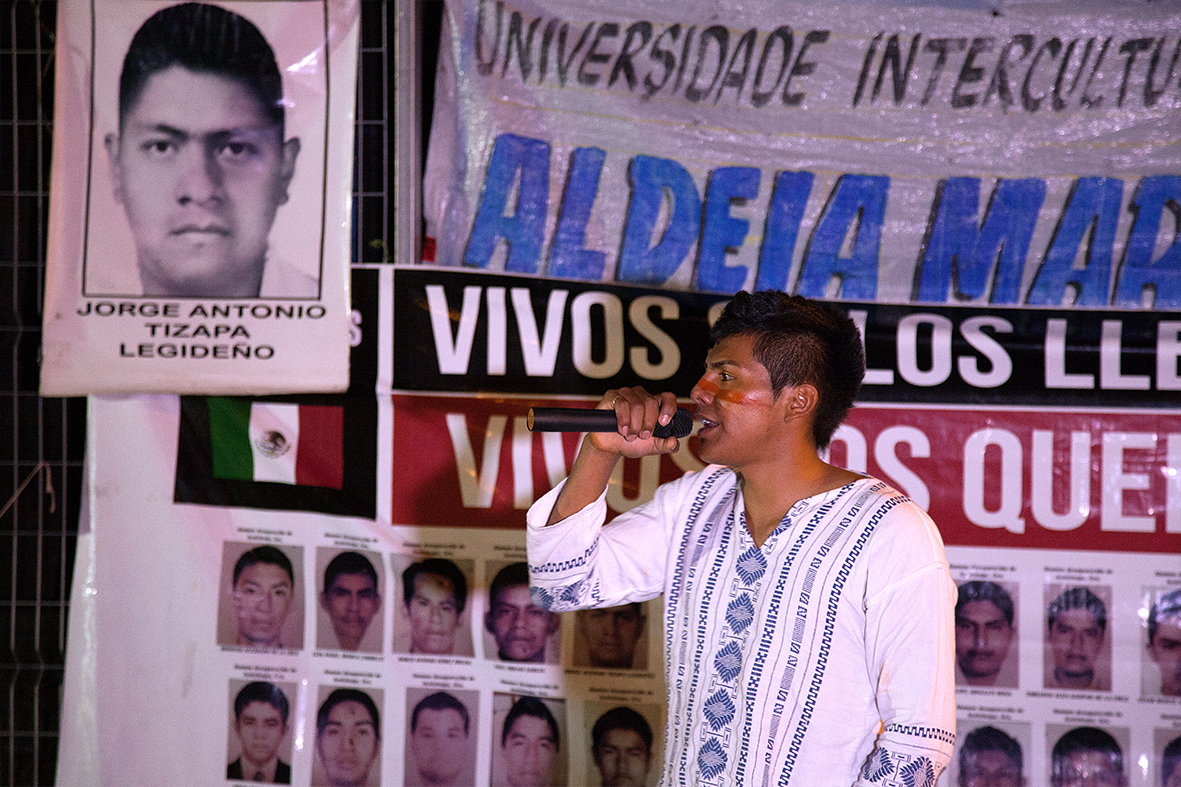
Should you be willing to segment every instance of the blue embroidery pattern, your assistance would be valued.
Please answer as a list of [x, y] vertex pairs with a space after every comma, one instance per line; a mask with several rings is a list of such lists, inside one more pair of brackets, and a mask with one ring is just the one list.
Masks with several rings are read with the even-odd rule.
[[871, 754], [863, 769], [863, 777], [873, 783], [880, 782], [892, 774], [895, 768], [887, 751], [877, 747]]
[[753, 603], [748, 595], [743, 595], [731, 601], [727, 609], [727, 620], [732, 629], [739, 633], [744, 633], [754, 618], [755, 611]]
[[[934, 764], [930, 759], [924, 756], [919, 756], [909, 759], [901, 755], [891, 753], [879, 747], [871, 755], [862, 770], [862, 777], [874, 784], [880, 783], [885, 787], [934, 787], [936, 776]], [[890, 779], [895, 774], [898, 779]]]
[[739, 558], [736, 564], [736, 571], [740, 579], [748, 586], [762, 578], [767, 568], [767, 561], [761, 550], [752, 543], [751, 548]]
[[715, 655], [714, 666], [722, 680], [727, 683], [732, 682], [738, 675], [741, 668], [741, 652], [738, 644], [731, 640]]
[[891, 724], [885, 727], [884, 731], [908, 735], [921, 738], [938, 740], [954, 747], [956, 740], [956, 734], [950, 731], [934, 728], [895, 724]]
[[702, 747], [698, 756], [698, 766], [703, 777], [708, 780], [713, 780], [721, 774], [725, 767], [727, 759], [726, 754], [721, 745], [716, 739], [710, 738]]
[[933, 787], [935, 780], [934, 764], [926, 757], [917, 757], [900, 770], [904, 787]]
[[703, 714], [710, 726], [715, 732], [732, 723], [736, 710], [733, 700], [723, 689], [710, 696], [703, 709]]

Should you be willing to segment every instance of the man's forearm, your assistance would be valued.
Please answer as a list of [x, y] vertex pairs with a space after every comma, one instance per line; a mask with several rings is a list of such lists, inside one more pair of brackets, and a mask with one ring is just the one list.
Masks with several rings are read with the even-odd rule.
[[569, 475], [547, 521], [547, 526], [558, 522], [581, 510], [598, 499], [606, 488], [619, 457], [618, 454], [603, 451], [595, 447], [588, 436], [584, 439]]

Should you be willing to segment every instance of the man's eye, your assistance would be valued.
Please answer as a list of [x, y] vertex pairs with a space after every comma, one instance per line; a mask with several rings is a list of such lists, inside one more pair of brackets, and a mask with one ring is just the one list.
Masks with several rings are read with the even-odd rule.
[[159, 139], [161, 140], [149, 140], [143, 143], [142, 148], [145, 152], [151, 155], [156, 156], [164, 155], [174, 151], [176, 147], [171, 140]]
[[224, 159], [242, 159], [256, 156], [258, 151], [257, 147], [249, 143], [237, 141], [232, 141], [222, 145], [218, 152], [219, 156]]

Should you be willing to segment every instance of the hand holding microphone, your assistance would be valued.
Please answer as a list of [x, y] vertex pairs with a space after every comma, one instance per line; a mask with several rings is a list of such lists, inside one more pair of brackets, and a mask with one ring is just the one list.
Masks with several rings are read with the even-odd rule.
[[[614, 410], [578, 408], [555, 408], [533, 407], [528, 412], [528, 427], [531, 431], [544, 432], [614, 432], [618, 430], [617, 417]], [[652, 436], [659, 438], [671, 437], [681, 438], [689, 435], [693, 427], [693, 416], [686, 408], [678, 407], [669, 423], [665, 425], [657, 424], [652, 430]]]
[[[677, 443], [667, 439], [687, 437], [693, 429], [693, 416], [687, 409], [676, 406], [676, 398], [669, 392], [655, 398], [640, 387], [607, 392], [601, 403], [610, 403], [611, 408], [530, 408], [527, 425], [531, 431], [614, 433], [626, 443], [633, 443], [647, 431], [658, 444], [655, 451], [641, 451], [637, 455], [648, 453], [664, 453], [676, 450]], [[601, 450], [611, 450], [611, 439], [594, 441]], [[670, 417], [667, 424], [660, 424], [660, 417], [666, 414]], [[621, 445], [621, 453], [633, 454]], [[624, 420], [623, 428], [618, 425], [621, 415]]]

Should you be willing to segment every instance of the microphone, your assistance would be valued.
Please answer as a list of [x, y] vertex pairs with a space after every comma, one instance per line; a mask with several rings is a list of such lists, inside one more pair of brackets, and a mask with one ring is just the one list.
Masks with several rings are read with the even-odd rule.
[[[555, 408], [536, 407], [528, 409], [527, 424], [530, 431], [545, 432], [615, 432], [618, 428], [615, 410], [579, 408]], [[653, 431], [653, 436], [660, 438], [672, 437], [683, 438], [690, 434], [693, 427], [693, 416], [686, 408], [678, 407], [668, 425], [657, 425]]]

